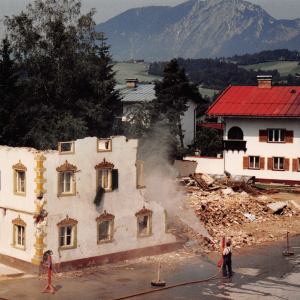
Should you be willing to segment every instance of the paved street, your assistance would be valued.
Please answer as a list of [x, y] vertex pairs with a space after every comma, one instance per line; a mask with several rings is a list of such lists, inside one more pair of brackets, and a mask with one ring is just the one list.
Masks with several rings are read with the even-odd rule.
[[[290, 250], [296, 254], [290, 257], [283, 256], [282, 252], [286, 249], [286, 243], [275, 243], [264, 245], [248, 247], [236, 250], [233, 257], [233, 269], [235, 273], [232, 279], [222, 280], [220, 274], [210, 281], [186, 285], [148, 294], [130, 299], [215, 299], [247, 299], [251, 300], [266, 299], [293, 299], [300, 299], [300, 236], [291, 238]], [[11, 279], [1, 276], [0, 285], [0, 297], [13, 300], [58, 299], [112, 299], [154, 289], [151, 285], [151, 280], [156, 279], [157, 273], [156, 264], [149, 258], [135, 261], [111, 265], [107, 265], [81, 272], [71, 272], [66, 275], [56, 274], [52, 283], [59, 290], [54, 294], [42, 294], [41, 292], [47, 284], [47, 280], [34, 277]], [[170, 253], [170, 261], [162, 261], [162, 277], [166, 282], [166, 286], [184, 282], [194, 281], [208, 278], [214, 275], [218, 270], [216, 264], [221, 256], [212, 254], [207, 257]]]

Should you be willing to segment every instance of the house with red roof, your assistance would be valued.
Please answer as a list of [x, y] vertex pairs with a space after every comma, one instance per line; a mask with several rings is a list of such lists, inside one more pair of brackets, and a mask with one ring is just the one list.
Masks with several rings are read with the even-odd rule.
[[224, 169], [233, 174], [252, 176], [256, 176], [256, 182], [267, 183], [283, 183], [292, 185], [296, 184], [300, 184], [300, 86], [272, 86], [272, 76], [258, 76], [258, 86], [229, 86], [207, 111], [206, 114], [220, 117], [224, 126], [223, 143], [224, 155]]

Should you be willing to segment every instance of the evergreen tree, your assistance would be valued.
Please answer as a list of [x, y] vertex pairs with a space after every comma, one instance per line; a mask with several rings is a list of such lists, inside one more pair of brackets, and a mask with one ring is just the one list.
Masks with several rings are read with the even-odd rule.
[[194, 100], [197, 104], [203, 101], [198, 89], [198, 85], [195, 83], [191, 83], [187, 77], [184, 68], [180, 69], [177, 59], [173, 59], [165, 66], [162, 81], [155, 81], [155, 91], [156, 99], [152, 100], [153, 108], [150, 113], [154, 122], [160, 118], [168, 120], [171, 131], [179, 137], [181, 147], [183, 147], [183, 137], [184, 133], [182, 129], [182, 125], [181, 118], [188, 109], [187, 105], [189, 100]]
[[[22, 135], [18, 141], [20, 146], [31, 146], [39, 149], [56, 148], [58, 141], [72, 140], [89, 136], [105, 137], [109, 135], [116, 114], [119, 101], [118, 92], [114, 91], [115, 81], [112, 69], [109, 48], [103, 35], [94, 31], [95, 22], [93, 20], [95, 9], [84, 15], [80, 14], [81, 0], [36, 0], [33, 5], [29, 4], [26, 11], [17, 16], [6, 17], [5, 21], [11, 42], [17, 67], [16, 71], [20, 79], [19, 84], [22, 97], [18, 118], [23, 122]], [[96, 41], [101, 41], [97, 46]]]

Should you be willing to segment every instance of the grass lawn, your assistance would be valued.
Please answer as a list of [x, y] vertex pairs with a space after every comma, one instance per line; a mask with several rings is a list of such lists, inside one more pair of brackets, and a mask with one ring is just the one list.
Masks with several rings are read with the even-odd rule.
[[150, 82], [154, 80], [159, 80], [162, 78], [157, 76], [148, 75], [149, 64], [147, 63], [125, 63], [121, 62], [123, 63], [116, 63], [113, 68], [113, 70], [117, 72], [116, 74], [116, 78], [117, 82], [121, 84], [126, 84], [125, 79], [132, 78], [136, 78], [141, 82], [143, 81]]
[[212, 98], [214, 95], [214, 93], [218, 93], [219, 91], [217, 90], [203, 88], [199, 89], [199, 90], [203, 98], [205, 95], [212, 99]]
[[295, 74], [300, 72], [300, 66], [298, 66], [298, 62], [296, 61], [291, 61], [293, 62], [287, 61], [273, 61], [275, 62], [270, 62], [257, 64], [244, 66], [239, 66], [248, 70], [252, 69], [256, 71], [259, 69], [264, 71], [273, 70], [277, 69], [280, 74], [284, 76], [285, 76], [289, 74], [295, 75]]

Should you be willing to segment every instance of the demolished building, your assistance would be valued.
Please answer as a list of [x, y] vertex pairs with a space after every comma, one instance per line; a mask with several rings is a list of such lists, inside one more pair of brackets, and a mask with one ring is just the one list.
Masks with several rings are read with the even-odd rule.
[[179, 246], [174, 235], [166, 231], [166, 211], [158, 202], [146, 202], [144, 196], [146, 189], [143, 176], [143, 163], [136, 160], [138, 140], [128, 139], [122, 136], [105, 139], [90, 137], [70, 142], [60, 142], [58, 151], [53, 150], [41, 151], [30, 148], [14, 148], [0, 145], [1, 174], [0, 197], [1, 220], [0, 225], [0, 253], [15, 259], [38, 265], [43, 261], [43, 255], [48, 249], [53, 251], [53, 263], [61, 267], [68, 266], [82, 267], [92, 264], [100, 264], [104, 262], [111, 262], [175, 249]]

